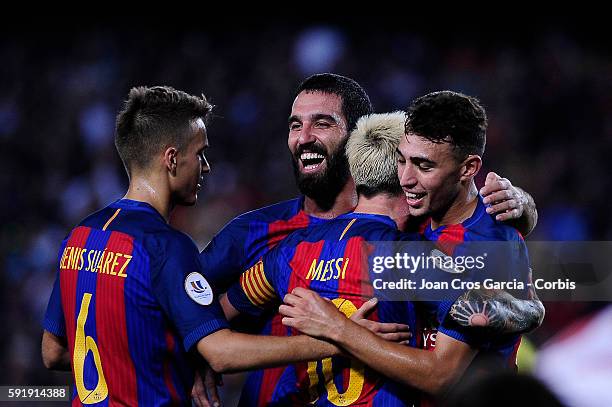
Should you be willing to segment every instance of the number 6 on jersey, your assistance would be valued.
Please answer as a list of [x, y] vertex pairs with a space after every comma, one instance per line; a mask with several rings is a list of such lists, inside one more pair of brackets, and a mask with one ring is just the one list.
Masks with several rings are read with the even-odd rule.
[[[82, 300], [78, 316], [73, 359], [73, 366], [75, 377], [76, 386], [79, 398], [83, 404], [95, 404], [107, 398], [108, 394], [108, 389], [104, 374], [102, 369], [102, 365], [98, 348], [93, 338], [85, 335], [85, 324], [87, 320], [92, 293], [85, 293]], [[91, 351], [98, 376], [98, 382], [95, 388], [91, 390], [86, 387], [84, 380], [84, 368], [86, 356], [89, 351]]]

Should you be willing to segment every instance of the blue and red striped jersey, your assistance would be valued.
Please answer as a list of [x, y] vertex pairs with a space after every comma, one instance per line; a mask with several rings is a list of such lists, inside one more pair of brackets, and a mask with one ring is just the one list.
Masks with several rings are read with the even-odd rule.
[[303, 210], [304, 196], [247, 212], [238, 216], [232, 220], [217, 234], [213, 238], [200, 254], [206, 277], [219, 291], [224, 292], [238, 279], [242, 272], [257, 262], [265, 254], [291, 233], [299, 229], [325, 222], [325, 220], [307, 215]]
[[[315, 226], [294, 232], [243, 274], [238, 282], [228, 290], [228, 300], [241, 312], [257, 316], [268, 306], [275, 306], [284, 295], [297, 287], [306, 287], [333, 301], [348, 317], [374, 295], [369, 265], [370, 257], [376, 251], [370, 242], [381, 241], [417, 240], [420, 236], [404, 234], [398, 231], [395, 222], [386, 216], [360, 213], [349, 213]], [[279, 380], [282, 391], [275, 392], [268, 402], [275, 405], [293, 405], [307, 403], [323, 406], [349, 405], [396, 406], [413, 405], [415, 392], [385, 378], [358, 362], [344, 357], [334, 357], [318, 361], [298, 363], [285, 370]], [[414, 326], [416, 316], [412, 302], [389, 302], [380, 302], [372, 318], [380, 321], [402, 323]], [[413, 347], [416, 339], [411, 339]]]
[[200, 339], [228, 325], [209, 285], [201, 274], [202, 269], [197, 248], [188, 236], [170, 227], [156, 210], [146, 203], [122, 199], [91, 215], [74, 228], [63, 242], [59, 253], [57, 277], [44, 320], [44, 328], [58, 337], [66, 337], [71, 357], [75, 390], [72, 405], [131, 405], [158, 406], [174, 404], [190, 404], [190, 393], [195, 373], [186, 354]]
[[[460, 224], [446, 225], [433, 230], [430, 222], [423, 232], [427, 240], [434, 241], [439, 249], [448, 255], [455, 256], [474, 254], [474, 250], [491, 249], [487, 263], [494, 270], [484, 270], [490, 275], [509, 281], [515, 279], [527, 285], [530, 281], [530, 269], [527, 248], [521, 234], [514, 228], [496, 220], [485, 211], [486, 207], [482, 201], [482, 197], [478, 196], [477, 206], [472, 216]], [[485, 364], [488, 368], [493, 364], [497, 369], [502, 366], [516, 370], [516, 356], [520, 342], [520, 335], [499, 335], [494, 337], [473, 328], [462, 327], [447, 315], [454, 301], [442, 301], [437, 304], [433, 321], [438, 324], [437, 331], [480, 349], [472, 365], [480, 370]], [[435, 341], [425, 341], [433, 336], [430, 331], [429, 338], [423, 337], [422, 347], [432, 350], [435, 348]], [[485, 243], [479, 246], [477, 242], [503, 242], [509, 242], [505, 245], [487, 246]], [[518, 294], [524, 298], [527, 288]]]
[[[303, 210], [304, 196], [296, 198], [251, 211], [234, 218], [214, 237], [201, 253], [201, 258], [206, 278], [221, 292], [227, 291], [228, 287], [237, 281], [242, 273], [254, 264], [281, 241], [294, 231], [325, 222], [325, 220], [307, 215]], [[240, 406], [263, 406], [284, 388], [284, 383], [278, 383], [286, 367], [279, 367], [257, 370], [249, 373], [240, 400]], [[237, 329], [267, 335], [286, 336], [290, 333], [281, 323], [281, 315], [270, 313], [262, 316], [258, 322], [241, 320]]]

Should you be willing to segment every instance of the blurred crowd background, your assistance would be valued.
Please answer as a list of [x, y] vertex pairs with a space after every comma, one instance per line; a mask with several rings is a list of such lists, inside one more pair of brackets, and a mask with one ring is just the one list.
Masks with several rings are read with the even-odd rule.
[[[45, 371], [40, 358], [41, 321], [54, 279], [58, 246], [70, 228], [84, 216], [122, 196], [128, 183], [113, 144], [114, 119], [131, 86], [167, 84], [194, 94], [204, 93], [217, 107], [209, 128], [211, 172], [196, 207], [175, 212], [172, 222], [203, 247], [226, 222], [239, 213], [297, 195], [286, 145], [287, 121], [295, 88], [308, 74], [333, 71], [355, 79], [367, 90], [378, 113], [405, 108], [413, 98], [434, 90], [452, 89], [478, 97], [486, 108], [490, 121], [483, 176], [492, 169], [534, 195], [541, 219], [530, 240], [612, 240], [611, 192], [612, 122], [612, 52], [604, 37], [569, 28], [562, 22], [515, 27], [520, 32], [490, 34], [458, 26], [411, 31], [400, 24], [372, 26], [363, 19], [338, 25], [333, 23], [208, 26], [203, 22], [168, 25], [161, 21], [137, 28], [128, 21], [90, 27], [64, 25], [61, 31], [48, 24], [37, 28], [4, 27], [0, 39], [0, 148], [2, 152], [0, 179], [0, 326], [0, 384], [48, 384], [69, 382], [66, 375]], [[605, 303], [550, 303], [544, 325], [527, 339], [534, 353], [565, 328], [603, 307]]]

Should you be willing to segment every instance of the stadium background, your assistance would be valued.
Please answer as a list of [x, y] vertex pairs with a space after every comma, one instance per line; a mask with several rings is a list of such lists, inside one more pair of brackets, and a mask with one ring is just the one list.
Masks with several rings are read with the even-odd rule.
[[[612, 154], [612, 56], [605, 37], [561, 20], [521, 26], [521, 30], [485, 32], [460, 26], [405, 28], [398, 24], [374, 26], [363, 18], [339, 25], [328, 22], [294, 24], [246, 25], [165, 24], [160, 20], [135, 29], [127, 19], [104, 24], [57, 29], [48, 23], [27, 30], [15, 24], [3, 27], [0, 42], [0, 146], [2, 153], [0, 224], [0, 366], [0, 384], [60, 384], [68, 381], [67, 375], [45, 371], [40, 358], [40, 323], [52, 285], [57, 248], [69, 228], [90, 212], [122, 196], [128, 182], [113, 145], [114, 117], [131, 86], [165, 84], [193, 93], [204, 93], [216, 106], [215, 117], [209, 127], [211, 171], [196, 207], [175, 212], [173, 224], [193, 237], [201, 249], [224, 223], [240, 213], [296, 195], [286, 142], [287, 119], [296, 86], [310, 73], [329, 71], [351, 76], [366, 88], [378, 113], [405, 108], [412, 98], [434, 90], [453, 89], [481, 98], [490, 120], [484, 170], [494, 170], [534, 195], [541, 219], [529, 240], [612, 240], [612, 220], [608, 195], [612, 187], [609, 159]], [[528, 338], [538, 348], [571, 323], [601, 307], [604, 303], [548, 303], [545, 324]]]

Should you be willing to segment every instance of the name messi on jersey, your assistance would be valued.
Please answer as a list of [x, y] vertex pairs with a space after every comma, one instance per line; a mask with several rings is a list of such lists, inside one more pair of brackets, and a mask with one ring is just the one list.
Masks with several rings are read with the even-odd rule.
[[307, 280], [327, 281], [333, 279], [337, 280], [340, 279], [345, 279], [346, 272], [349, 262], [349, 258], [340, 257], [329, 260], [320, 259], [314, 258], [306, 276]]
[[64, 250], [59, 265], [61, 270], [75, 270], [80, 271], [82, 270], [126, 278], [127, 276], [126, 269], [133, 256], [122, 253], [105, 250], [92, 250], [78, 247], [68, 246]]

